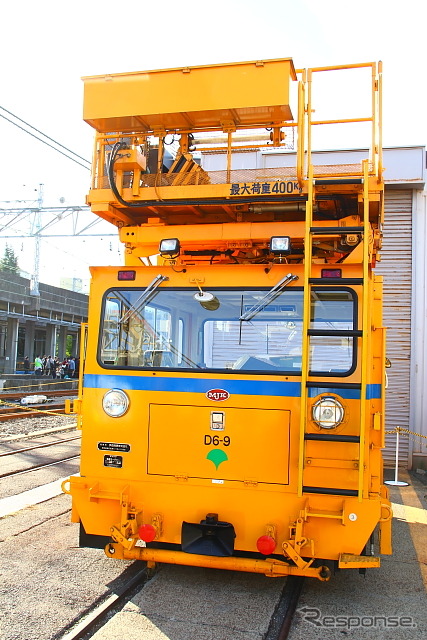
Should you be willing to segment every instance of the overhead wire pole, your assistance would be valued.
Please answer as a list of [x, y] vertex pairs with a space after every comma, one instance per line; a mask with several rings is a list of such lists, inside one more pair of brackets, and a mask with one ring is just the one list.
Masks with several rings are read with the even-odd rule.
[[40, 297], [39, 286], [40, 254], [40, 240], [41, 218], [41, 212], [43, 205], [43, 184], [39, 184], [38, 195], [38, 209], [36, 210], [33, 225], [32, 235], [34, 235], [35, 241], [34, 265], [32, 278], [31, 280], [30, 295]]
[[[39, 234], [41, 240], [49, 238], [84, 237], [112, 237], [117, 238], [117, 232], [109, 232], [105, 229], [102, 233], [93, 230], [105, 223], [110, 229], [112, 225], [96, 216], [92, 216], [90, 208], [86, 205], [69, 205], [61, 207], [41, 207], [41, 224]], [[22, 207], [0, 208], [0, 239], [22, 239], [33, 237], [35, 232], [35, 223], [34, 218], [38, 208], [35, 201], [34, 206]], [[32, 218], [30, 231], [26, 233], [15, 229], [31, 216]], [[58, 233], [52, 232], [58, 224], [68, 224], [70, 230]], [[13, 218], [7, 222], [2, 222], [9, 217]]]
[[[4, 208], [0, 206], [0, 240], [20, 240], [33, 239], [32, 247], [34, 252], [32, 274], [30, 282], [30, 293], [33, 297], [36, 309], [40, 298], [38, 292], [39, 286], [41, 250], [43, 240], [66, 238], [81, 238], [82, 240], [95, 238], [103, 240], [110, 239], [110, 252], [116, 250], [111, 243], [111, 238], [118, 240], [117, 231], [109, 232], [107, 227], [112, 228], [112, 225], [96, 216], [92, 216], [90, 209], [87, 205], [71, 205], [59, 207], [43, 207], [43, 185], [41, 184], [37, 190], [37, 200], [26, 201], [30, 206]], [[76, 258], [87, 264], [86, 260], [77, 255]], [[22, 230], [23, 223], [27, 223], [27, 231]], [[60, 224], [62, 228], [58, 232], [55, 228]], [[53, 245], [54, 250], [60, 249]], [[10, 201], [4, 203], [10, 205]], [[116, 249], [120, 253], [120, 247]]]
[[[35, 237], [35, 247], [34, 264], [30, 292], [35, 297], [39, 296], [40, 247], [42, 237], [99, 236], [112, 236], [117, 237], [117, 233], [90, 234], [86, 232], [98, 223], [99, 219], [86, 223], [82, 229], [78, 230], [77, 225], [79, 212], [85, 213], [88, 207], [67, 207], [58, 212], [56, 207], [43, 208], [43, 184], [39, 184], [37, 207], [25, 207], [21, 209], [0, 209], [0, 215], [17, 214], [12, 220], [0, 227], [0, 233], [4, 232], [6, 228], [13, 229], [14, 222], [21, 222], [29, 216], [33, 215], [30, 234], [22, 235], [16, 234], [7, 236], [1, 233], [1, 237], [14, 239], [30, 237]], [[91, 162], [65, 146], [5, 108], [0, 105], [0, 117], [59, 153], [87, 170], [91, 171]], [[66, 234], [45, 234], [45, 230], [67, 218], [71, 214], [74, 219], [73, 232]], [[42, 213], [52, 213], [55, 217], [42, 226]]]

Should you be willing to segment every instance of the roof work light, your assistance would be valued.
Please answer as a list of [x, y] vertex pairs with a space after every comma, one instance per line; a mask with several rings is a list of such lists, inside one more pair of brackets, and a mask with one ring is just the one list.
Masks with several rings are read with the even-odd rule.
[[159, 247], [159, 253], [162, 255], [167, 255], [171, 257], [179, 255], [180, 251], [180, 241], [176, 238], [170, 238], [168, 239], [161, 239]]
[[273, 254], [278, 255], [282, 255], [291, 253], [291, 242], [290, 237], [286, 236], [281, 237], [275, 236], [276, 237], [271, 237], [270, 242], [270, 250]]

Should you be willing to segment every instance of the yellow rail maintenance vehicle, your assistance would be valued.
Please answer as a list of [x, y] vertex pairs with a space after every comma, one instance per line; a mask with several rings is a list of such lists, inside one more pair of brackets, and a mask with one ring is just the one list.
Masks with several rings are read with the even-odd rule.
[[[329, 580], [332, 568], [378, 568], [381, 559], [373, 555], [373, 532], [380, 530], [379, 553], [391, 553], [391, 507], [382, 479], [382, 449], [384, 442], [385, 332], [382, 323], [382, 281], [372, 271], [381, 242], [383, 199], [381, 140], [381, 63], [295, 70], [290, 58], [89, 77], [85, 78], [84, 119], [97, 130], [89, 202], [94, 213], [117, 226], [126, 250], [124, 267], [93, 267], [89, 311], [81, 355], [83, 374], [75, 407], [82, 431], [81, 474], [64, 482], [64, 490], [72, 495], [72, 520], [80, 525], [80, 546], [104, 547], [109, 557], [190, 565], [263, 573], [269, 576], [297, 575]], [[314, 80], [331, 73], [339, 96], [342, 74], [367, 73], [368, 113], [360, 117], [313, 120]], [[330, 124], [368, 127], [368, 151], [359, 164], [314, 164], [311, 151], [313, 130]], [[283, 153], [289, 139], [295, 140], [295, 153]], [[253, 168], [243, 168], [251, 153], [257, 158]], [[294, 119], [291, 110], [293, 92], [297, 105]], [[216, 168], [210, 171], [208, 159], [215, 158]]]

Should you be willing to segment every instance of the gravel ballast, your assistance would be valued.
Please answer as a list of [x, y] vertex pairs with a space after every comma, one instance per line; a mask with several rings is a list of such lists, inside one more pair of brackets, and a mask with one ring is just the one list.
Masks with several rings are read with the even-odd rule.
[[76, 415], [46, 415], [40, 414], [41, 417], [16, 419], [7, 421], [0, 423], [0, 442], [10, 440], [11, 438], [24, 437], [31, 435], [35, 435], [39, 432], [50, 431], [48, 430], [72, 429], [76, 424]]

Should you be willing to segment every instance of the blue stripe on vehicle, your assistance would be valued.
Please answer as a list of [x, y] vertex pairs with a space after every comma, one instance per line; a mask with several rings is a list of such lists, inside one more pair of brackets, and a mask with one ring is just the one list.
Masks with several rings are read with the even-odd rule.
[[321, 394], [325, 394], [329, 393], [340, 396], [345, 399], [360, 399], [360, 389], [354, 389], [323, 387], [319, 385], [319, 387], [312, 387], [308, 389], [308, 396], [313, 398]]
[[[136, 376], [84, 374], [83, 388], [96, 388], [100, 389], [119, 388], [127, 390], [174, 392], [205, 393], [211, 389], [220, 388], [226, 390], [231, 394], [240, 395], [301, 397], [301, 386], [299, 382], [257, 380], [211, 379]], [[318, 395], [328, 393], [334, 394], [346, 399], [360, 399], [360, 390], [356, 389], [336, 388], [327, 388], [321, 386], [308, 388], [308, 395], [312, 398]], [[367, 399], [381, 399], [381, 384], [367, 384]]]
[[[310, 387], [307, 394], [312, 398], [317, 396], [317, 395], [330, 393], [341, 397], [345, 399], [360, 399], [360, 389], [338, 388], [332, 388], [330, 387], [326, 388], [319, 385], [318, 387]], [[381, 398], [381, 384], [368, 384], [366, 391], [366, 399], [368, 400]]]
[[382, 385], [380, 384], [368, 384], [367, 387], [366, 395], [367, 399], [381, 399], [382, 395]]
[[98, 388], [102, 389], [117, 388], [128, 390], [204, 393], [212, 389], [223, 389], [234, 395], [278, 396], [289, 397], [301, 397], [301, 386], [299, 382], [257, 380], [213, 379], [181, 378], [163, 377], [105, 375], [85, 374], [83, 384], [84, 388]]

